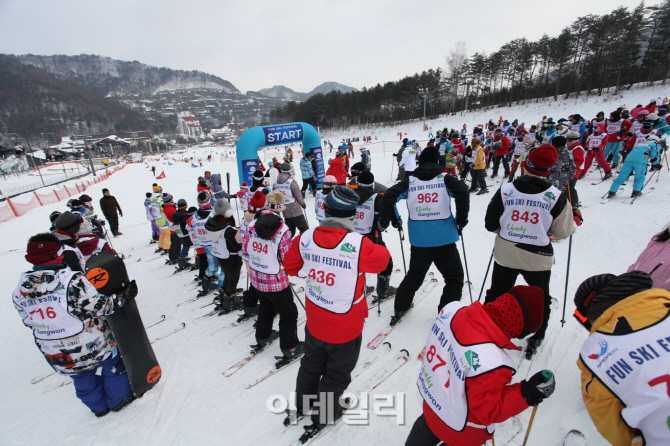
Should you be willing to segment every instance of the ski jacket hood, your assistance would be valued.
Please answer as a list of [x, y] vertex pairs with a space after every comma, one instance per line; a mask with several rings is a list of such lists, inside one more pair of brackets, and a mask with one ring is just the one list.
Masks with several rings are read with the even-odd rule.
[[257, 216], [257, 221], [255, 225], [256, 232], [261, 239], [270, 240], [279, 230], [282, 226], [283, 221], [279, 215], [271, 211], [263, 210], [260, 215]]

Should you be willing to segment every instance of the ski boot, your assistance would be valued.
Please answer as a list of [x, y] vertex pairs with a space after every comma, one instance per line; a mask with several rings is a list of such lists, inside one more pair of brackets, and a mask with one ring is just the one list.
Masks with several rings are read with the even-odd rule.
[[489, 192], [488, 189], [482, 189], [475, 195], [481, 195], [485, 194]]
[[303, 418], [304, 418], [304, 415], [300, 413], [296, 410], [292, 410], [287, 408], [285, 412], [287, 415], [283, 421], [283, 425], [287, 427], [291, 425], [294, 425]]
[[373, 299], [372, 303], [375, 304], [379, 302], [383, 302], [391, 297], [395, 296], [397, 289], [389, 285], [391, 275], [378, 275], [377, 296]]
[[207, 277], [205, 276], [202, 281], [202, 290], [198, 293], [197, 297], [202, 297], [206, 295], [211, 291], [213, 291], [213, 286], [215, 281], [214, 277]]
[[244, 313], [238, 317], [237, 322], [238, 323], [240, 323], [244, 321], [252, 318], [258, 314], [258, 306], [254, 307], [246, 307], [247, 306], [243, 307]]
[[195, 263], [190, 267], [191, 271], [194, 271], [199, 269], [200, 265], [200, 258], [201, 257], [197, 256], [195, 258]]
[[188, 264], [187, 265], [186, 258], [180, 257], [177, 260], [177, 267], [176, 272], [182, 271], [186, 269]]
[[611, 170], [608, 172], [606, 172], [603, 178], [603, 181], [605, 181], [613, 177]]
[[537, 351], [538, 347], [542, 344], [543, 339], [541, 339], [529, 338], [527, 344], [525, 351], [525, 358], [529, 360], [534, 356]]
[[305, 191], [301, 191], [302, 197], [304, 199], [306, 194]]
[[468, 188], [468, 192], [471, 193], [477, 192], [479, 189], [480, 188], [472, 187], [469, 190]]
[[283, 356], [274, 356], [277, 361], [275, 365], [277, 369], [296, 361], [304, 356], [305, 352], [304, 342], [299, 342], [294, 348], [290, 349], [282, 349]]
[[579, 177], [578, 176], [578, 180], [579, 180], [583, 179], [586, 175], [585, 173], [581, 173]]
[[161, 253], [163, 250], [163, 248], [159, 248], [161, 247], [158, 248], [153, 252], [157, 253]]
[[509, 175], [508, 178], [508, 183], [512, 183], [514, 180], [514, 175]]
[[272, 330], [270, 336], [264, 339], [256, 339], [257, 344], [251, 346], [252, 350], [250, 351], [252, 356], [257, 354], [264, 350], [266, 346], [274, 341], [279, 338], [279, 332], [275, 330]]
[[617, 169], [618, 167], [618, 163], [613, 163], [611, 166], [612, 169]]
[[121, 402], [118, 405], [111, 409], [111, 411], [116, 412], [120, 411], [136, 399], [136, 397], [132, 391], [131, 391], [129, 395]]
[[98, 418], [104, 417], [105, 415], [109, 414], [111, 410], [110, 409], [106, 409], [102, 411], [93, 411], [92, 409], [93, 414]]
[[307, 441], [317, 435], [326, 425], [312, 424], [312, 425], [303, 426], [305, 431], [301, 437], [300, 436], [299, 442], [302, 444], [306, 443]]
[[631, 198], [635, 198], [641, 196], [642, 194], [642, 192], [640, 191], [633, 191], [631, 195]]
[[391, 320], [390, 325], [393, 326], [397, 325], [400, 322], [407, 312], [408, 311], [403, 311], [395, 310], [395, 312], [394, 316], [392, 316]]
[[615, 197], [617, 193], [609, 191], [611, 192], [608, 192], [607, 199], [611, 199]]
[[367, 286], [366, 284], [366, 290], [365, 292], [366, 296], [371, 294], [371, 293], [375, 291], [375, 287], [373, 286]]
[[229, 296], [222, 292], [219, 297], [220, 297], [220, 303], [215, 307], [215, 311], [219, 311], [219, 315], [227, 314], [233, 311], [237, 311], [243, 309], [242, 296], [239, 294], [234, 294], [233, 296]]

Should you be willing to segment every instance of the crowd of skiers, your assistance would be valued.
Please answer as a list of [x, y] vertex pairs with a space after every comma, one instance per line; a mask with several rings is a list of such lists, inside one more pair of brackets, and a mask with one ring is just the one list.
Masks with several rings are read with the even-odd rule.
[[[640, 125], [628, 120], [628, 110], [615, 110], [605, 123], [602, 112], [588, 123], [578, 114], [555, 124], [550, 117], [526, 130], [524, 123], [503, 121], [474, 129], [473, 134], [444, 130], [424, 148], [406, 139], [397, 155], [400, 171], [397, 183], [388, 188], [375, 181], [369, 151], [361, 150], [361, 161], [352, 164], [350, 149], [340, 146], [318, 188], [318, 169], [309, 152], [300, 161], [303, 186], [299, 187], [288, 155], [280, 165], [274, 158], [266, 172], [258, 169], [238, 193], [229, 195], [221, 188], [221, 176], [204, 173], [194, 191], [197, 206], [189, 207], [185, 198], [176, 199], [155, 182], [144, 203], [160, 253], [180, 271], [197, 268], [203, 296], [217, 289], [215, 312], [244, 311], [239, 321], [256, 317], [255, 355], [278, 338], [281, 352], [277, 368], [301, 360], [296, 383], [296, 411], [288, 413], [285, 424], [298, 417], [312, 416], [302, 439], [306, 441], [343, 415], [343, 406], [326, 404], [326, 397], [337, 402], [348, 387], [360, 353], [369, 295], [375, 291], [378, 303], [394, 298], [393, 327], [404, 321], [433, 263], [444, 283], [429, 336], [417, 385], [423, 400], [423, 413], [414, 423], [406, 445], [480, 445], [493, 437], [496, 425], [551, 396], [557, 379], [547, 369], [512, 385], [515, 365], [506, 350], [522, 350], [510, 340], [528, 337], [524, 355], [531, 360], [543, 342], [551, 312], [550, 280], [553, 257], [552, 240], [568, 239], [582, 222], [575, 183], [587, 173], [586, 162], [596, 157], [606, 179], [621, 165], [619, 177], [659, 168], [670, 129], [667, 106], [635, 111]], [[663, 230], [625, 275], [602, 274], [583, 281], [574, 296], [576, 319], [591, 333], [579, 356], [584, 402], [598, 430], [613, 444], [668, 444], [670, 437], [666, 419], [670, 413], [668, 366], [670, 362], [669, 313], [669, 228]], [[39, 342], [40, 325], [25, 310], [48, 286], [43, 274], [55, 274], [62, 282], [81, 269], [85, 251], [75, 252], [79, 238], [90, 238], [79, 216], [68, 211], [54, 219], [53, 234], [32, 237], [28, 249], [35, 271], [23, 275], [13, 301], [51, 365], [60, 373], [85, 374], [102, 365], [103, 380], [117, 378], [104, 370], [118, 354], [107, 350], [67, 359], [78, 367], [66, 370], [53, 355], [54, 337]], [[487, 193], [487, 168], [496, 178], [502, 163], [505, 178], [489, 203], [483, 225], [496, 235], [490, 285], [483, 302], [461, 303], [467, 268], [461, 261], [458, 244], [469, 221], [470, 192]], [[71, 335], [76, 319], [99, 326], [97, 336], [111, 336], [99, 319], [136, 294], [136, 286], [113, 298], [97, 295], [77, 276], [79, 289], [68, 289], [63, 309], [77, 308], [61, 325]], [[389, 226], [409, 235], [410, 264], [397, 289], [390, 284], [395, 265], [382, 237]], [[298, 313], [289, 276], [304, 277], [306, 323], [303, 342], [298, 337]], [[74, 381], [78, 395], [98, 416], [127, 404], [129, 393], [122, 390], [106, 396], [105, 405], [92, 405]], [[305, 191], [312, 188], [317, 227], [309, 228]], [[229, 199], [237, 199], [245, 213], [240, 222], [236, 220]], [[408, 219], [406, 226], [396, 208], [401, 199], [407, 201]], [[243, 265], [248, 275], [248, 287], [238, 287]], [[378, 275], [375, 286], [366, 285], [365, 273]], [[188, 261], [191, 246], [196, 252], [196, 265]], [[102, 241], [95, 241], [96, 249], [112, 249]], [[515, 285], [519, 274], [529, 286]], [[92, 299], [99, 303], [93, 312], [88, 306]], [[279, 331], [271, 328], [279, 315]]]

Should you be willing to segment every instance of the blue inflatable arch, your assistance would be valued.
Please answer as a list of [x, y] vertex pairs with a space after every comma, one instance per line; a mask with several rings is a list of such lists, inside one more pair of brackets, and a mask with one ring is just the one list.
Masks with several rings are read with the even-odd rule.
[[317, 164], [317, 186], [321, 187], [325, 173], [325, 169], [320, 137], [314, 127], [306, 123], [297, 122], [276, 125], [260, 126], [249, 129], [242, 134], [237, 143], [236, 152], [239, 181], [251, 185], [253, 173], [259, 168], [258, 149], [263, 147], [302, 142], [304, 153], [311, 152]]

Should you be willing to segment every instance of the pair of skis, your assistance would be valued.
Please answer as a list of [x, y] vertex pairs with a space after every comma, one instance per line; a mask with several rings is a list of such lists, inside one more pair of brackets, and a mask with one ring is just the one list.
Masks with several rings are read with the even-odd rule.
[[[420, 303], [437, 285], [437, 281], [434, 277], [434, 275], [431, 271], [424, 282], [427, 282], [420, 290], [415, 298], [413, 305], [398, 323], [407, 317], [413, 307]], [[374, 338], [367, 344], [367, 347], [373, 350], [379, 347], [386, 339], [386, 338], [396, 326], [397, 325], [390, 325], [385, 328]]]

